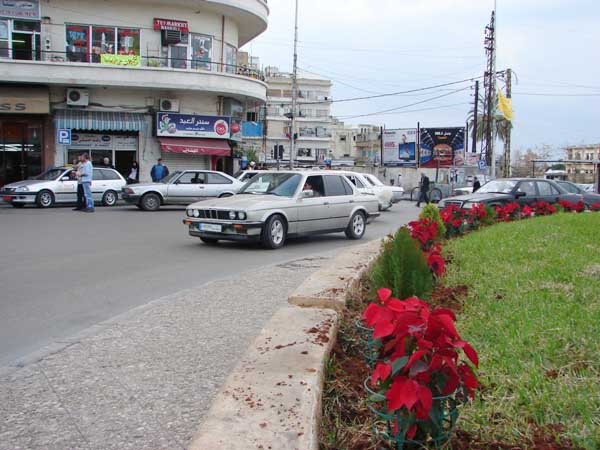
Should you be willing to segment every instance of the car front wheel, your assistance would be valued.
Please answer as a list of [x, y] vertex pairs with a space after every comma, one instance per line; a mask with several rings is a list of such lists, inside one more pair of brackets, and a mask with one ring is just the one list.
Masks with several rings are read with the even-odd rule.
[[117, 202], [118, 198], [118, 194], [114, 191], [110, 190], [104, 193], [102, 199], [102, 204], [105, 206], [114, 206]]
[[155, 211], [159, 209], [161, 201], [158, 195], [153, 193], [149, 193], [144, 195], [141, 200], [141, 206], [143, 210], [148, 211]]
[[355, 240], [362, 238], [365, 232], [366, 228], [366, 222], [364, 214], [361, 212], [357, 212], [353, 214], [353, 215], [345, 231], [347, 238]]
[[36, 201], [37, 206], [41, 208], [46, 208], [51, 207], [54, 203], [54, 196], [51, 191], [47, 190], [43, 190], [37, 194]]
[[284, 244], [286, 236], [286, 224], [284, 219], [279, 215], [273, 215], [266, 221], [262, 234], [261, 239], [263, 246], [269, 249], [275, 249], [280, 248]]

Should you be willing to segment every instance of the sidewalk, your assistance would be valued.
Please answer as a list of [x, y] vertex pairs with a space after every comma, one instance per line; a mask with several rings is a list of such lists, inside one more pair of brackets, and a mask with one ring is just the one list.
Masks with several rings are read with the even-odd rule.
[[329, 261], [333, 253], [323, 254], [249, 272], [174, 294], [133, 310], [64, 343], [64, 347], [28, 363], [22, 367], [0, 368], [0, 450], [35, 450], [186, 449], [219, 388], [252, 341], [274, 312], [285, 303], [289, 294], [313, 272]]

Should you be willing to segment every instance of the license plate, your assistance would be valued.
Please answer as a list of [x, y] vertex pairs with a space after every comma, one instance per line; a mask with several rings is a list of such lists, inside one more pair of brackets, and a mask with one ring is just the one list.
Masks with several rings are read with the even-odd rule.
[[221, 232], [223, 227], [219, 224], [199, 223], [197, 228], [201, 231], [214, 232]]

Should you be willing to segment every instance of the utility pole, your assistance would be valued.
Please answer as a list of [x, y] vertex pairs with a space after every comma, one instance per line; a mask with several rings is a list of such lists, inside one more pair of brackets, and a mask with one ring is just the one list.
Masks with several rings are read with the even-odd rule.
[[290, 169], [294, 169], [295, 147], [295, 129], [297, 101], [297, 52], [298, 30], [298, 0], [295, 0], [295, 22], [294, 45], [293, 65], [292, 82], [292, 93], [291, 116], [291, 128], [290, 133], [291, 137], [290, 146]]
[[[512, 121], [511, 123], [511, 127], [508, 128], [507, 133], [504, 152], [504, 158], [503, 177], [511, 177], [511, 135]], [[511, 100], [512, 75], [512, 71], [510, 68], [506, 70], [506, 97]]]
[[477, 145], [476, 147], [477, 140], [477, 136], [478, 114], [479, 90], [479, 80], [476, 80], [475, 85], [475, 89], [474, 112], [473, 126], [472, 135], [472, 150], [471, 148], [472, 153], [477, 153]]
[[485, 33], [485, 40], [484, 40], [487, 59], [486, 71], [484, 75], [484, 85], [485, 95], [484, 104], [485, 132], [482, 144], [482, 158], [485, 157], [486, 165], [491, 168], [491, 176], [495, 177], [495, 161], [493, 147], [493, 119], [495, 92], [495, 50], [496, 46], [495, 25], [495, 11], [492, 11], [490, 24], [486, 26]]

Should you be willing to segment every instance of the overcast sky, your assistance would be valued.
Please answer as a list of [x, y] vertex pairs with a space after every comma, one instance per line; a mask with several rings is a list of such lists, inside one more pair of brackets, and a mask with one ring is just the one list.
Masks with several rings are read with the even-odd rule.
[[[299, 28], [298, 67], [333, 81], [332, 95], [335, 100], [417, 89], [482, 76], [485, 69], [484, 32], [494, 5], [493, 0], [299, 0]], [[572, 144], [600, 144], [600, 2], [596, 0], [497, 0], [497, 71], [511, 67], [517, 79], [513, 86], [514, 127], [513, 148], [524, 149], [545, 144], [557, 148]], [[332, 104], [333, 114], [348, 123], [372, 123], [391, 128], [414, 127], [418, 121], [422, 127], [463, 126], [473, 101], [472, 82], [444, 87], [407, 95]], [[268, 0], [270, 11], [268, 30], [242, 49], [261, 59], [261, 65], [276, 65], [283, 71], [292, 71], [293, 50], [294, 0]], [[401, 107], [392, 113], [353, 117]]]

